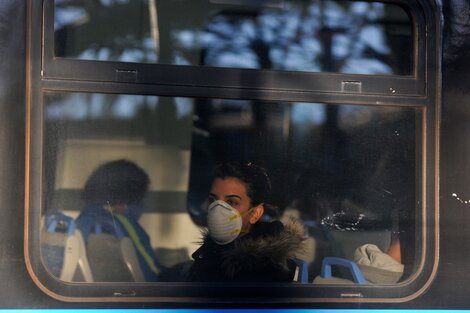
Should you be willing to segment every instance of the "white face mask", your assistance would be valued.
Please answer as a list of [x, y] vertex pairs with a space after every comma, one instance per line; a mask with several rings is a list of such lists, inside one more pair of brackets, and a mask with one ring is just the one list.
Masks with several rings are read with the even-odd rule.
[[239, 211], [232, 207], [227, 203], [221, 200], [217, 200], [210, 204], [208, 211], [207, 222], [210, 236], [217, 244], [224, 245], [234, 241], [240, 233], [242, 228], [242, 217]]

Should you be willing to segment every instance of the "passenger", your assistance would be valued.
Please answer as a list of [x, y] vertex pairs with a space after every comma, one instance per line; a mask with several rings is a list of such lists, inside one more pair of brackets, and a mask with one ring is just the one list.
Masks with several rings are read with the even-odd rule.
[[130, 238], [134, 246], [143, 273], [146, 281], [156, 281], [160, 270], [156, 257], [150, 243], [149, 237], [138, 221], [143, 211], [142, 201], [150, 183], [148, 176], [142, 169], [132, 162], [125, 160], [116, 160], [101, 165], [89, 177], [83, 190], [82, 197], [86, 204], [76, 222], [86, 242], [91, 233], [96, 229], [98, 223], [104, 233], [116, 234], [119, 228], [123, 235]]
[[209, 196], [208, 219], [208, 229], [203, 238], [202, 246], [192, 255], [194, 262], [189, 271], [188, 280], [193, 281], [200, 281], [213, 282], [219, 281], [248, 282], [289, 282], [293, 280], [296, 266], [294, 259], [303, 250], [304, 230], [302, 225], [293, 221], [288, 221], [285, 225], [279, 221], [260, 221], [266, 208], [269, 195], [271, 191], [270, 181], [264, 169], [251, 163], [229, 162], [216, 167]]

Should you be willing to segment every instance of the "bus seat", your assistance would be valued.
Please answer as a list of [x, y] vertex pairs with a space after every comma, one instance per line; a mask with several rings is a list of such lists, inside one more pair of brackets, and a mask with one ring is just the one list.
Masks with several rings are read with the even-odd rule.
[[88, 238], [87, 245], [88, 256], [90, 265], [95, 281], [104, 282], [127, 282], [131, 281], [138, 282], [144, 282], [145, 278], [141, 269], [134, 246], [130, 238], [124, 236], [119, 231], [115, 234], [101, 233], [99, 225], [96, 226], [95, 232], [90, 234]]
[[78, 281], [93, 282], [93, 278], [86, 254], [86, 250], [82, 235], [76, 227], [74, 220], [60, 212], [55, 212], [45, 216], [45, 226], [42, 232], [41, 242], [42, 256], [44, 263], [50, 272], [55, 276], [62, 280], [67, 282]]
[[[343, 258], [333, 257], [327, 257], [323, 259], [322, 266], [321, 275], [316, 277], [313, 282], [315, 284], [357, 284], [362, 285], [367, 283], [365, 278], [361, 271], [355, 262]], [[332, 266], [336, 266], [343, 267], [348, 269], [352, 279], [341, 278], [339, 277], [334, 277], [332, 273]]]
[[79, 247], [80, 255], [78, 262], [79, 271], [76, 271], [73, 281], [88, 282], [94, 282], [93, 277], [89, 263], [87, 254], [86, 247], [83, 237], [79, 229], [75, 229], [75, 235]]
[[294, 279], [294, 281], [298, 282], [303, 284], [308, 283], [308, 264], [305, 260], [299, 259], [295, 259], [296, 265], [297, 265], [295, 274]]
[[126, 237], [122, 237], [120, 241], [120, 245], [122, 257], [132, 277], [134, 282], [144, 282], [145, 278], [141, 269], [137, 254], [135, 250], [134, 246], [130, 238]]

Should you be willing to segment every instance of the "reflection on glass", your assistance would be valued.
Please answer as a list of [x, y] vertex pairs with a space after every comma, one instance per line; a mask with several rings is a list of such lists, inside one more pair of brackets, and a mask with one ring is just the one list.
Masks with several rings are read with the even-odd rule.
[[[229, 160], [251, 161], [264, 166], [271, 177], [273, 190], [270, 202], [277, 209], [267, 210], [264, 219], [295, 218], [302, 221], [315, 244], [308, 265], [310, 283], [319, 275], [319, 267], [324, 257], [337, 256], [365, 263], [366, 279], [375, 284], [395, 283], [408, 277], [415, 269], [420, 237], [414, 234], [420, 231], [414, 217], [419, 213], [420, 117], [422, 113], [419, 109], [402, 107], [379, 107], [343, 104], [267, 102], [252, 100], [206, 99], [88, 93], [62, 93], [50, 92], [45, 95], [45, 216], [61, 213], [68, 216], [55, 226], [56, 233], [68, 233], [70, 219], [76, 220], [86, 206], [84, 192], [89, 177], [100, 165], [123, 159], [136, 163], [149, 177], [150, 185], [139, 207], [143, 217], [138, 222], [149, 237], [158, 267], [176, 269], [156, 278], [167, 281], [184, 281], [184, 265], [188, 264], [200, 238], [199, 227], [206, 225], [207, 197], [211, 182], [211, 172], [217, 163]], [[389, 265], [379, 278], [369, 277], [368, 266], [378, 266], [369, 260], [355, 260], [355, 252], [360, 246], [363, 257], [376, 252], [388, 257]], [[59, 258], [50, 247], [43, 249], [43, 257], [52, 274], [70, 281], [84, 281], [83, 277], [61, 275], [56, 262]], [[96, 262], [106, 262], [88, 255], [91, 275], [100, 281], [133, 280], [122, 276], [112, 278], [102, 274], [103, 266], [97, 267]], [[110, 197], [105, 204], [117, 210], [121, 205]], [[42, 238], [44, 246], [54, 239], [45, 234]], [[89, 245], [88, 234], [84, 233], [84, 246]], [[109, 233], [102, 224], [100, 232]], [[341, 279], [351, 279], [339, 273]], [[329, 280], [316, 283], [335, 283]], [[124, 207], [136, 207], [125, 203]]]
[[100, 60], [134, 62], [156, 62], [159, 48], [159, 39], [154, 0], [125, 0], [121, 1], [111, 0], [78, 1], [74, 0], [56, 0], [55, 19], [54, 25], [55, 31], [55, 55], [88, 60]]
[[260, 1], [254, 3], [199, 0], [113, 0], [103, 1], [64, 0], [55, 2], [55, 56], [81, 59], [207, 66], [237, 68], [266, 69], [313, 72], [338, 72], [345, 73], [410, 75], [412, 71], [412, 26], [408, 14], [398, 5], [372, 2], [313, 0], [308, 1], [292, 0], [272, 3]]
[[[193, 250], [194, 238], [200, 233], [185, 210], [188, 186], [191, 136], [194, 100], [185, 98], [166, 98], [151, 96], [69, 93], [46, 93], [45, 98], [45, 146], [45, 223], [42, 235], [42, 253], [44, 262], [51, 273], [64, 281], [123, 281], [158, 281], [164, 268], [189, 260], [189, 251]], [[64, 254], [68, 250], [76, 253]]]

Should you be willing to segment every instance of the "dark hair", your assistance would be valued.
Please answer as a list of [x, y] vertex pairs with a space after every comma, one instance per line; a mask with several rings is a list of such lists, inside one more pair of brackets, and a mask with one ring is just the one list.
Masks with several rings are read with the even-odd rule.
[[251, 200], [251, 205], [258, 205], [262, 203], [266, 203], [268, 201], [271, 191], [271, 183], [265, 169], [250, 162], [244, 162], [232, 161], [230, 162], [222, 163], [215, 168], [214, 175], [214, 179], [219, 178], [224, 179], [229, 177], [238, 179], [246, 185], [247, 189], [247, 194]]
[[134, 163], [127, 160], [121, 159], [122, 160], [111, 161], [100, 166], [91, 174], [86, 183], [82, 193], [82, 197], [87, 204], [104, 204], [108, 203], [112, 205], [119, 203], [123, 203], [127, 204], [136, 203], [142, 200], [147, 190], [150, 181], [146, 172]]

